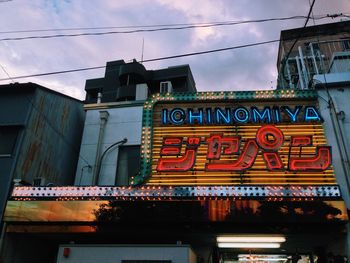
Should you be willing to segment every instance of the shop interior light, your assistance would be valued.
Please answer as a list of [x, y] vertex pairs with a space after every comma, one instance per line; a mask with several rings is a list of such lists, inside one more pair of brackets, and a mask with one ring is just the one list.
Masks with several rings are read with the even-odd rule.
[[274, 262], [284, 262], [288, 259], [286, 255], [274, 255], [260, 254], [262, 255], [256, 254], [239, 254], [238, 257], [238, 261], [247, 262], [245, 261], [253, 262], [251, 261], [257, 262], [261, 261]]
[[221, 248], [278, 248], [280, 247], [280, 243], [266, 242], [260, 242], [256, 243], [248, 242], [228, 242], [226, 243], [218, 243], [218, 247]]
[[286, 239], [284, 236], [276, 235], [268, 235], [264, 236], [258, 235], [233, 235], [231, 236], [219, 236], [217, 237], [217, 241], [218, 243], [237, 242], [251, 242], [255, 243], [264, 242], [268, 243], [271, 242], [281, 243], [286, 241]]
[[[259, 261], [274, 262], [284, 262], [288, 259], [286, 258], [253, 258], [254, 262]], [[251, 262], [252, 260], [253, 259], [245, 258], [241, 258], [238, 260], [243, 262], [247, 261]]]
[[219, 249], [220, 248], [279, 248], [281, 244], [282, 243], [286, 241], [285, 237], [281, 235], [230, 235], [226, 235], [222, 236], [217, 236], [217, 241]]

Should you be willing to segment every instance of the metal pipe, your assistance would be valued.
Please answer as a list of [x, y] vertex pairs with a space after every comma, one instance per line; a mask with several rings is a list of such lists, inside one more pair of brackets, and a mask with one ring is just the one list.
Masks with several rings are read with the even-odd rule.
[[121, 144], [125, 144], [127, 142], [127, 138], [124, 138], [123, 140], [116, 142], [109, 146], [102, 154], [97, 165], [97, 171], [96, 175], [97, 175], [96, 181], [96, 185], [98, 185], [99, 181], [101, 167], [102, 161], [107, 152], [113, 147], [118, 145]]
[[299, 45], [298, 49], [302, 71], [303, 81], [304, 79], [305, 88], [307, 88], [308, 84], [308, 72], [305, 65], [304, 56], [302, 50], [302, 49]]
[[101, 147], [102, 141], [104, 134], [106, 124], [108, 120], [109, 115], [108, 111], [100, 111], [100, 126], [97, 144], [96, 149], [96, 155], [93, 173], [93, 175], [92, 182], [95, 186], [97, 182], [97, 165], [99, 161], [100, 157]]
[[314, 52], [313, 43], [310, 43], [309, 45], [311, 50], [312, 56], [313, 61], [316, 73], [317, 74], [319, 74], [317, 63], [315, 54]]
[[98, 92], [97, 97], [97, 103], [100, 104], [102, 100], [102, 93], [100, 92]]
[[296, 62], [298, 71], [299, 78], [299, 82], [301, 86], [301, 89], [304, 89], [304, 84], [302, 74], [301, 66], [300, 65], [299, 58], [298, 56], [294, 57], [296, 58]]
[[289, 67], [289, 58], [286, 63], [287, 64], [286, 69], [287, 67], [287, 71], [289, 83], [289, 88], [292, 88], [290, 89], [294, 88], [293, 86], [292, 79]]

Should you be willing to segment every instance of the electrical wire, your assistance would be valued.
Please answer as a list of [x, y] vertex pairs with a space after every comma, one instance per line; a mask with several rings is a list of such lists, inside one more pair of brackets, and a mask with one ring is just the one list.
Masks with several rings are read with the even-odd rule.
[[[191, 56], [211, 53], [224, 51], [255, 46], [267, 44], [276, 42], [280, 42], [282, 40], [269, 40], [267, 41], [254, 43], [218, 49], [209, 50], [205, 51], [189, 53], [182, 54], [163, 57], [144, 60], [143, 63], [171, 59]], [[20, 79], [34, 77], [39, 77], [53, 75], [69, 73], [85, 71], [99, 69], [106, 68], [105, 64], [104, 66], [87, 67], [83, 68], [73, 69], [64, 70], [41, 73], [27, 75], [17, 76], [10, 78], [1, 78], [0, 81], [4, 81], [16, 79]], [[329, 15], [329, 14], [325, 16], [333, 18], [341, 16], [345, 16], [342, 14], [337, 14]], [[311, 7], [306, 20], [305, 26], [310, 18], [311, 13], [312, 9]], [[282, 61], [282, 69], [285, 67], [285, 62]], [[299, 37], [295, 39], [293, 48]], [[285, 77], [284, 70], [282, 70], [282, 76]], [[289, 57], [292, 47], [289, 53], [287, 57]], [[283, 39], [286, 40], [292, 40], [290, 39]], [[283, 60], [287, 62], [287, 59]], [[316, 1], [313, 1], [313, 5], [314, 3]], [[288, 81], [288, 79], [285, 80]]]
[[[308, 18], [305, 16], [292, 16], [288, 17], [269, 18], [261, 19], [236, 21], [232, 20], [224, 21], [204, 22], [192, 23], [181, 23], [165, 24], [143, 25], [116, 26], [87, 27], [63, 28], [39, 29], [20, 30], [4, 31], [0, 31], [0, 34], [29, 33], [42, 32], [68, 31], [75, 31], [96, 30], [119, 29], [141, 28], [164, 27], [190, 26], [211, 25], [216, 25], [233, 23], [236, 24], [260, 22], [276, 21], [281, 20], [304, 19]], [[311, 18], [316, 20], [332, 17], [328, 14], [324, 14], [320, 15], [316, 15]], [[341, 13], [345, 16], [350, 13]]]
[[[155, 58], [144, 60], [143, 59], [143, 63], [158, 61], [184, 57], [199, 55], [211, 53], [237, 49], [250, 47], [268, 44], [277, 42], [281, 41], [278, 39], [276, 40], [271, 40], [242, 45], [223, 48], [204, 51], [199, 52], [195, 52], [182, 54], [163, 57]], [[57, 71], [42, 73], [26, 75], [12, 77], [11, 79], [20, 79], [32, 77], [38, 77], [52, 75], [62, 74], [76, 72], [92, 70], [97, 69], [105, 68], [107, 66], [102, 66], [90, 67], [75, 69], [71, 69], [67, 70]], [[0, 81], [3, 81], [10, 80], [9, 78], [1, 78]]]
[[10, 78], [4, 78], [0, 79], [0, 81], [11, 80], [16, 79], [20, 79], [32, 77], [40, 77], [44, 76], [61, 74], [68, 73], [84, 71], [92, 70], [97, 69], [101, 69], [107, 67], [105, 66], [97, 66], [95, 67], [89, 67], [76, 69], [72, 69], [59, 71], [50, 72], [42, 73], [27, 75], [17, 76]]
[[[272, 18], [254, 20], [224, 22], [220, 22], [201, 25], [200, 24], [188, 25], [177, 27], [167, 27], [148, 29], [138, 29], [126, 31], [118, 31], [96, 32], [92, 32], [69, 34], [42, 35], [36, 36], [12, 37], [5, 38], [1, 38], [0, 41], [14, 41], [34, 39], [45, 39], [67, 37], [94, 36], [108, 35], [113, 34], [128, 34], [146, 32], [154, 32], [175, 30], [179, 30], [201, 28], [207, 28], [223, 26], [230, 26], [251, 23], [259, 23], [273, 21], [280, 21], [296, 19], [305, 19], [309, 20], [310, 16], [307, 17], [303, 16], [294, 16], [290, 17]], [[321, 19], [330, 18], [329, 14], [323, 16], [314, 19], [320, 20]], [[25, 30], [21, 31], [14, 31], [0, 32], [1, 33], [5, 33], [26, 32]], [[40, 32], [37, 30], [28, 30], [28, 32]], [[69, 30], [68, 28], [63, 30]], [[110, 28], [115, 28], [114, 26]]]
[[12, 78], [3, 66], [0, 64], [0, 66], [5, 74], [9, 77], [7, 78], [13, 82], [15, 81], [12, 79]]
[[[314, 14], [315, 13], [311, 12], [312, 16], [313, 17], [311, 17], [313, 21], [313, 25], [315, 26], [316, 24]], [[309, 0], [309, 4], [311, 7], [311, 0]]]
[[[215, 24], [238, 23], [246, 23], [259, 22], [259, 20], [232, 21], [219, 21], [211, 22], [189, 23], [183, 23], [165, 24], [143, 25], [118, 26], [114, 26], [92, 27], [86, 27], [66, 28], [62, 28], [40, 29], [22, 30], [4, 31], [0, 31], [0, 34], [26, 33], [42, 32], [63, 31], [74, 31], [95, 30], [118, 29], [141, 28], [164, 27], [190, 26], [209, 25]], [[290, 16], [292, 17], [272, 18], [272, 19], [276, 20], [280, 20], [280, 19], [284, 20], [295, 19], [303, 19], [307, 17], [305, 16]], [[320, 15], [322, 17], [326, 15]]]
[[[282, 61], [282, 68], [281, 72], [282, 76], [287, 83], [289, 82], [289, 80], [284, 73], [284, 70], [287, 63], [289, 57], [294, 47], [300, 38], [302, 34], [302, 32], [300, 32], [298, 36], [295, 39], [287, 54]], [[313, 0], [312, 4], [310, 6], [308, 14], [305, 22], [303, 28], [305, 28], [310, 18], [312, 10], [316, 0]]]

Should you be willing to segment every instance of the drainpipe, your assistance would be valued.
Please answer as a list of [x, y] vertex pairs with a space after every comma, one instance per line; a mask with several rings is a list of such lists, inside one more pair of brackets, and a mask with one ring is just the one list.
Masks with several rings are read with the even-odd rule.
[[95, 185], [97, 184], [98, 174], [97, 176], [98, 168], [98, 164], [100, 159], [101, 151], [101, 146], [104, 135], [106, 123], [107, 123], [109, 115], [108, 111], [99, 111], [100, 115], [100, 126], [97, 144], [96, 151], [95, 165], [94, 166], [92, 182], [94, 186]]
[[98, 92], [97, 99], [97, 104], [100, 104], [102, 99], [102, 93], [100, 92]]
[[116, 146], [125, 144], [127, 142], [127, 138], [124, 138], [123, 140], [116, 142], [111, 145], [105, 150], [104, 151], [101, 156], [97, 164], [97, 168], [96, 171], [97, 169], [96, 176], [97, 174], [96, 181], [96, 185], [98, 185], [99, 181], [100, 174], [102, 162], [104, 157], [108, 151], [112, 148]]

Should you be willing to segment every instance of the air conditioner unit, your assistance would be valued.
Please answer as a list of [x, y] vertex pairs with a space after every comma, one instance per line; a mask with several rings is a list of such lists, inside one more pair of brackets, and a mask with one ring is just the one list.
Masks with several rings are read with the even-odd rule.
[[137, 84], [136, 87], [136, 93], [135, 100], [146, 100], [148, 95], [148, 87], [146, 83], [142, 83], [144, 84]]
[[41, 186], [45, 185], [45, 178], [39, 177], [35, 178], [33, 180], [33, 186]]
[[172, 86], [171, 81], [163, 81], [165, 82], [160, 82], [160, 93], [171, 93], [172, 91]]

